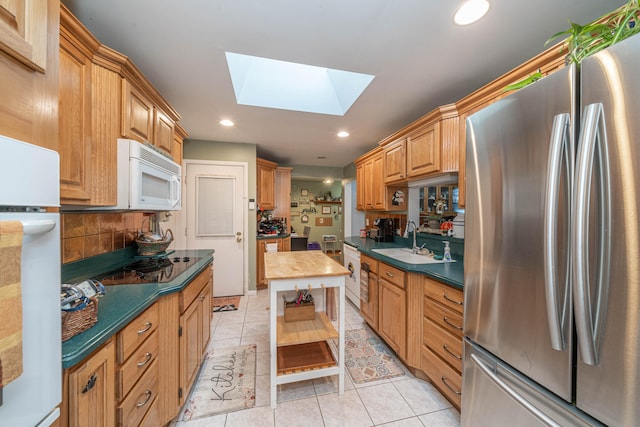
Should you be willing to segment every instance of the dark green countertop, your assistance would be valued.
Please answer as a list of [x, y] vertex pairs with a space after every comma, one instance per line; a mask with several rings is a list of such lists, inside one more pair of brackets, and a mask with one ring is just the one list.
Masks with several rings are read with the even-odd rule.
[[456, 256], [453, 257], [456, 262], [449, 263], [427, 264], [408, 264], [380, 254], [372, 251], [374, 249], [405, 247], [411, 247], [397, 243], [389, 243], [377, 242], [370, 238], [361, 238], [357, 236], [344, 237], [344, 243], [354, 247], [366, 255], [379, 260], [408, 272], [423, 274], [459, 289], [463, 290], [463, 264], [462, 259], [456, 259]]
[[[98, 309], [98, 321], [94, 326], [62, 343], [62, 368], [69, 368], [79, 363], [92, 352], [114, 335], [163, 295], [173, 293], [181, 290], [213, 261], [213, 250], [177, 250], [170, 256], [201, 258], [198, 262], [168, 283], [153, 283], [129, 285], [118, 285], [106, 286], [105, 295], [99, 298]], [[63, 273], [63, 280], [68, 283], [79, 281], [96, 274], [92, 271], [99, 262], [86, 262], [85, 268], [79, 263], [70, 269], [72, 276], [65, 278]]]
[[256, 240], [276, 239], [282, 238], [286, 238], [290, 236], [289, 232], [284, 234], [268, 235], [258, 235], [256, 236]]

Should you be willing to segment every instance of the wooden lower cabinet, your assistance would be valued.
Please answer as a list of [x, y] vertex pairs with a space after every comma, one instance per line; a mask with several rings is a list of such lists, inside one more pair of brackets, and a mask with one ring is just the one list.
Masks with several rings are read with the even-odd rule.
[[179, 375], [180, 385], [180, 404], [183, 404], [195, 380], [210, 338], [210, 326], [212, 313], [211, 296], [213, 279], [211, 269], [206, 269], [186, 288], [180, 293], [180, 324], [179, 333], [180, 363]]
[[213, 269], [208, 266], [180, 292], [165, 295], [130, 322], [106, 343], [84, 360], [73, 367], [65, 370], [63, 378], [63, 399], [58, 427], [103, 427], [123, 426], [156, 427], [166, 425], [177, 416], [195, 380], [211, 336], [210, 326], [212, 313]]
[[463, 292], [459, 290], [425, 277], [423, 283], [423, 326], [421, 368], [429, 377], [437, 388], [459, 409], [461, 404], [462, 365], [463, 311]]
[[[68, 411], [68, 427], [110, 427], [115, 425], [115, 361], [116, 357], [114, 340], [111, 339], [85, 360], [65, 374], [68, 383], [67, 402], [67, 408], [62, 407]], [[66, 425], [63, 420], [62, 425]]]
[[400, 358], [404, 360], [406, 356], [406, 333], [407, 323], [406, 310], [405, 273], [402, 271], [384, 263], [380, 263], [379, 268], [378, 307], [378, 333], [396, 353]]
[[378, 267], [379, 262], [375, 259], [369, 257], [365, 255], [361, 255], [361, 262], [362, 266], [367, 265], [369, 266], [368, 282], [368, 295], [365, 300], [361, 291], [360, 306], [360, 314], [373, 330], [378, 331], [379, 293]]
[[277, 248], [278, 252], [287, 252], [291, 250], [291, 240], [290, 236], [285, 238], [273, 238], [257, 240], [257, 249], [256, 253], [257, 261], [256, 271], [257, 281], [257, 287], [266, 288], [267, 286], [267, 282], [265, 278], [264, 255], [267, 251], [267, 244], [277, 244]]

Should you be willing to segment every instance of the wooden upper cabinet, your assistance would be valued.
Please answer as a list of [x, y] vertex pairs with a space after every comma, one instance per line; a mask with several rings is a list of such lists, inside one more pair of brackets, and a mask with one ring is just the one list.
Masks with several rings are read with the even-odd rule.
[[48, 2], [44, 0], [0, 0], [0, 50], [32, 70], [45, 73], [47, 58], [47, 38], [48, 34], [47, 15]]
[[125, 79], [123, 79], [122, 90], [122, 134], [125, 138], [129, 138], [137, 140], [141, 142], [151, 142], [153, 137], [154, 113], [154, 106], [147, 96]]
[[273, 210], [275, 207], [275, 173], [277, 165], [276, 163], [266, 160], [258, 158], [256, 159], [257, 167], [257, 197], [259, 208], [262, 210]]
[[59, 83], [59, 137], [58, 150], [60, 154], [60, 196], [63, 201], [72, 201], [80, 202], [91, 198], [91, 190], [89, 170], [91, 161], [91, 149], [92, 145], [91, 132], [91, 61], [86, 52], [77, 47], [63, 35], [60, 40]]
[[188, 134], [177, 122], [174, 127], [173, 144], [171, 152], [174, 163], [182, 164], [183, 154], [183, 143], [184, 139], [188, 136]]
[[157, 147], [165, 151], [170, 154], [172, 153], [174, 138], [175, 122], [167, 115], [157, 108], [154, 108], [154, 133], [153, 144]]
[[364, 170], [364, 163], [357, 163], [356, 166], [356, 210], [365, 210], [365, 193]]
[[372, 161], [373, 161], [371, 181], [371, 192], [373, 208], [377, 210], [384, 210], [386, 206], [385, 199], [386, 188], [384, 182], [384, 159], [382, 153], [381, 153], [373, 157]]
[[415, 177], [440, 171], [441, 166], [440, 157], [441, 152], [440, 135], [440, 123], [438, 122], [414, 132], [407, 137], [407, 170], [409, 177]]
[[384, 147], [383, 155], [384, 157], [384, 183], [391, 183], [406, 180], [407, 176], [406, 171], [407, 171], [406, 152], [406, 139], [402, 138]]
[[275, 196], [275, 206], [273, 211], [273, 215], [278, 218], [285, 218], [287, 226], [291, 225], [290, 217], [291, 203], [291, 179], [292, 167], [277, 167], [275, 170], [275, 190], [274, 188]]

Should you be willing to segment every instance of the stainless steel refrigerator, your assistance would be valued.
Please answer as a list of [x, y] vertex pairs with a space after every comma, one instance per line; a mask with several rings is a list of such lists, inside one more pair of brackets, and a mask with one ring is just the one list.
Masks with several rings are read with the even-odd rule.
[[614, 426], [640, 426], [640, 318], [640, 78], [640, 36], [635, 36], [584, 60], [579, 67], [567, 67], [479, 111], [467, 119], [467, 165], [466, 174], [464, 367], [461, 417], [463, 426], [609, 425]]

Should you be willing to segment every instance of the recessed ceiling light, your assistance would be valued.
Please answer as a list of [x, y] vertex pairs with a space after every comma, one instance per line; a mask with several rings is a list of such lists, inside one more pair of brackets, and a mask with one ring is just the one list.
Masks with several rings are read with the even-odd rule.
[[226, 119], [225, 119], [218, 122], [222, 125], [228, 127], [234, 126], [234, 122], [230, 120]]
[[318, 156], [317, 159], [326, 159], [326, 157], [324, 156]]
[[341, 131], [339, 132], [338, 132], [337, 136], [341, 138], [345, 138], [349, 136], [350, 135], [349, 132], [345, 131]]
[[329, 178], [326, 179], [322, 182], [325, 184], [331, 184], [333, 183], [333, 179]]
[[454, 17], [455, 23], [459, 25], [468, 25], [475, 22], [484, 16], [488, 11], [490, 6], [488, 0], [467, 0], [457, 11]]

